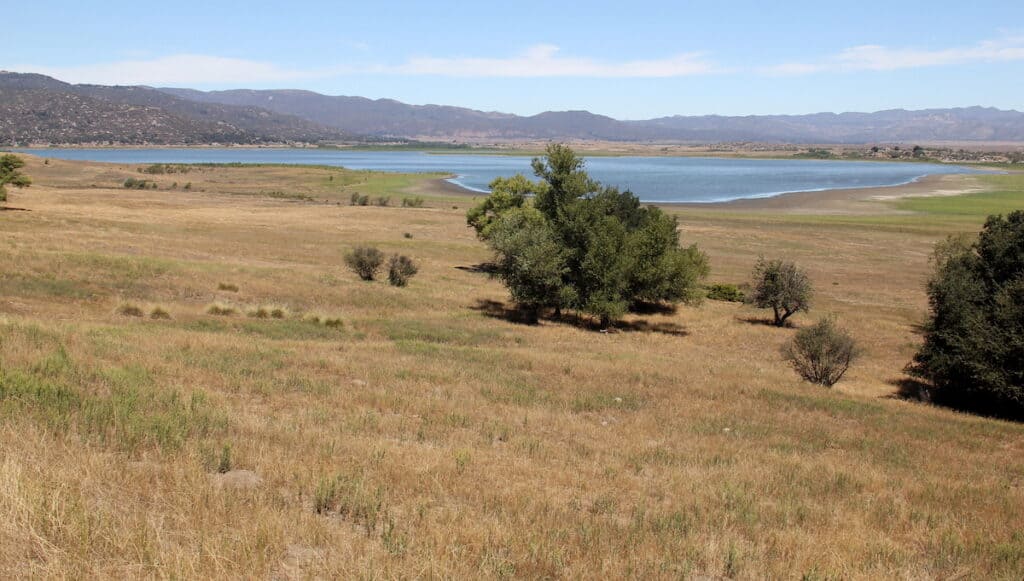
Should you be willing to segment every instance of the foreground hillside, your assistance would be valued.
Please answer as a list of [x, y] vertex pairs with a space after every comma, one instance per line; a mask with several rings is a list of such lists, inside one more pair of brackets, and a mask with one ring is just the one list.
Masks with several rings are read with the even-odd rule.
[[[507, 320], [504, 290], [481, 270], [489, 256], [464, 223], [471, 198], [446, 193], [422, 178], [320, 168], [195, 166], [186, 173], [139, 174], [136, 167], [27, 159], [34, 186], [12, 192], [8, 205], [29, 211], [0, 211], [0, 515], [0, 575], [11, 576], [358, 578], [427, 577], [852, 578], [1020, 578], [1024, 570], [1024, 426], [942, 410], [898, 397], [926, 307], [923, 289], [932, 243], [949, 233], [976, 231], [986, 215], [1024, 205], [1021, 175], [984, 178], [991, 192], [956, 198], [924, 198], [865, 205], [869, 212], [823, 215], [715, 208], [681, 210], [684, 242], [696, 242], [710, 255], [714, 282], [743, 282], [758, 254], [788, 257], [807, 267], [819, 292], [814, 314], [834, 313], [864, 346], [865, 357], [833, 391], [800, 382], [778, 354], [794, 331], [761, 324], [764, 314], [736, 304], [711, 301], [675, 312], [629, 316], [616, 333], [596, 333], [569, 320], [526, 327]], [[422, 270], [405, 289], [361, 281], [343, 268], [343, 254], [357, 243], [414, 256]], [[391, 197], [391, 207], [349, 207], [351, 193]], [[247, 317], [245, 312], [261, 305], [285, 307], [284, 319]], [[128, 177], [153, 180], [159, 189], [124, 189]], [[425, 208], [399, 208], [402, 197], [426, 196]], [[230, 316], [207, 314], [214, 302], [236, 309]], [[339, 326], [310, 322], [309, 314], [341, 321]], [[171, 318], [150, 319], [157, 306]]]

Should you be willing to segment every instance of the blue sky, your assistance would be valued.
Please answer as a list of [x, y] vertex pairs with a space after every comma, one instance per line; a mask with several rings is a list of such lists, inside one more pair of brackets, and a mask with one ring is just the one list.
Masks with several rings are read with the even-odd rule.
[[981, 105], [1024, 110], [1024, 1], [928, 2], [588, 2], [315, 2], [299, 3], [183, 1], [154, 3], [112, 1], [101, 4], [59, 1], [19, 3], [13, 14], [19, 25], [6, 27], [0, 58], [0, 69], [44, 73], [72, 82], [193, 87], [203, 89], [252, 88], [302, 88], [323, 93], [393, 98], [415, 104], [438, 103], [524, 114], [581, 108], [627, 120], [677, 114], [786, 114]]

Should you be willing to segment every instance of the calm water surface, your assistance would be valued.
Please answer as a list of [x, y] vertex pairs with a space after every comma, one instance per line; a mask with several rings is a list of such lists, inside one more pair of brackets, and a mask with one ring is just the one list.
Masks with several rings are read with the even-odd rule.
[[[902, 185], [928, 175], [976, 172], [968, 168], [940, 164], [811, 160], [781, 160], [653, 157], [593, 157], [586, 160], [586, 170], [598, 181], [633, 191], [644, 202], [711, 202], [766, 197], [790, 192]], [[456, 175], [450, 181], [472, 190], [487, 191], [487, 184], [496, 177], [523, 173], [532, 178], [530, 157], [463, 154], [432, 154], [424, 152], [358, 151], [286, 149], [201, 148], [157, 149], [53, 149], [26, 150], [25, 152], [52, 158], [123, 163], [273, 163], [342, 166], [346, 168], [396, 172], [446, 172]]]

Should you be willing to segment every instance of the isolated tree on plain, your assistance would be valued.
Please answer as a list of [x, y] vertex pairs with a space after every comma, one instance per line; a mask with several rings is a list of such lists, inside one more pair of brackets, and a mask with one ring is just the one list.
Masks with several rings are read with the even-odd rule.
[[931, 314], [925, 328], [925, 341], [909, 370], [912, 374], [933, 383], [932, 401], [959, 408], [1024, 419], [1024, 211], [1017, 210], [1005, 216], [989, 216], [976, 241], [953, 237], [937, 245], [934, 257], [936, 269], [927, 287]]
[[[532, 199], [513, 197], [514, 204], [505, 203], [507, 192], [500, 190], [494, 203], [485, 202], [466, 217], [474, 228], [496, 208], [505, 208], [478, 230], [496, 252], [499, 276], [509, 288], [514, 300], [534, 316], [540, 308], [574, 308], [598, 318], [603, 329], [632, 307], [645, 302], [697, 300], [696, 282], [707, 274], [707, 258], [695, 247], [681, 248], [676, 219], [655, 208], [644, 207], [633, 193], [601, 185], [584, 171], [584, 161], [565, 145], [553, 144], [548, 146], [545, 157], [532, 160], [533, 171], [541, 181], [534, 185], [520, 175], [510, 183], [529, 184], [534, 194]], [[510, 216], [499, 241], [495, 240], [496, 226], [504, 221], [504, 216]], [[507, 229], [521, 227], [525, 234], [515, 235]], [[539, 250], [530, 246], [530, 237], [537, 237]]]
[[807, 381], [830, 387], [839, 381], [859, 354], [854, 340], [846, 330], [837, 327], [831, 318], [823, 318], [814, 325], [798, 331], [792, 341], [783, 348], [783, 354], [801, 377]]
[[753, 273], [753, 290], [750, 295], [750, 301], [756, 308], [773, 309], [775, 326], [783, 326], [788, 318], [796, 313], [808, 311], [813, 292], [812, 284], [807, 274], [794, 263], [781, 260], [767, 260], [762, 256], [756, 264]]
[[7, 202], [7, 186], [22, 188], [30, 186], [32, 182], [30, 178], [19, 170], [25, 165], [24, 161], [19, 157], [11, 154], [5, 154], [0, 157], [0, 202]]
[[344, 259], [347, 266], [363, 280], [368, 281], [373, 281], [377, 273], [384, 261], [384, 254], [378, 249], [374, 247], [358, 246], [346, 255]]

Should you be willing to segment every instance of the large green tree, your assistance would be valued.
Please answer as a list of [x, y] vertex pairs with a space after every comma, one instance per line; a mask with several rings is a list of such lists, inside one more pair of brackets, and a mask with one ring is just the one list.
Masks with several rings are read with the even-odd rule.
[[[509, 288], [514, 300], [535, 316], [539, 307], [574, 308], [597, 317], [604, 328], [632, 307], [641, 302], [677, 302], [697, 299], [697, 281], [708, 274], [707, 258], [695, 246], [680, 248], [677, 220], [656, 208], [644, 207], [633, 193], [603, 186], [591, 179], [584, 169], [584, 162], [568, 147], [556, 144], [548, 147], [546, 157], [532, 160], [533, 169], [540, 182], [534, 183], [519, 175], [508, 182], [497, 182], [493, 201], [486, 200], [468, 213], [467, 219], [496, 252], [499, 275]], [[523, 280], [531, 288], [530, 302], [521, 301]], [[531, 244], [544, 248], [545, 261], [540, 261]], [[500, 223], [503, 229], [501, 244], [496, 244], [494, 238]], [[552, 284], [552, 273], [558, 271], [561, 284]], [[522, 229], [522, 234], [514, 235], [506, 230], [513, 227]], [[525, 193], [527, 189], [534, 194], [531, 208]], [[505, 274], [512, 267], [516, 276]], [[509, 184], [519, 185], [510, 193]]]
[[927, 286], [931, 315], [925, 329], [925, 341], [910, 369], [913, 374], [934, 384], [934, 401], [960, 408], [1024, 418], [1024, 211], [1015, 211], [1006, 216], [990, 216], [975, 242], [953, 237], [938, 245], [935, 254], [935, 271]]
[[21, 188], [27, 187], [32, 183], [30, 178], [19, 170], [24, 167], [25, 163], [20, 157], [10, 154], [5, 154], [0, 157], [0, 202], [7, 202], [7, 186], [11, 186]]

